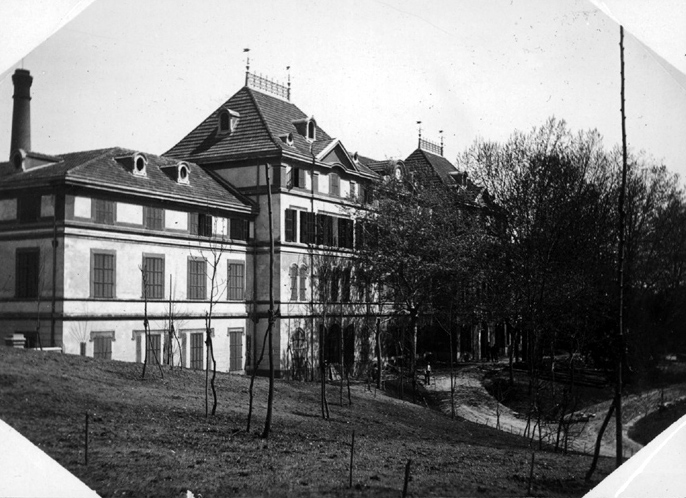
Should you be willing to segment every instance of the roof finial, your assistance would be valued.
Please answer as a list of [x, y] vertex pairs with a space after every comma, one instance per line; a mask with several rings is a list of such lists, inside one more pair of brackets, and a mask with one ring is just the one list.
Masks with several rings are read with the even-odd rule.
[[291, 82], [290, 69], [290, 65], [286, 67], [287, 71], [287, 100], [290, 101], [291, 91]]
[[444, 146], [443, 135], [443, 130], [439, 130], [440, 140], [440, 151], [442, 157], [443, 155]]
[[422, 129], [421, 127], [422, 121], [417, 121], [418, 129], [418, 147], [421, 148], [421, 143]]
[[248, 76], [250, 68], [250, 61], [249, 54], [250, 48], [244, 48], [243, 51], [244, 53], [248, 53], [248, 55], [246, 57], [246, 79], [245, 84], [247, 87], [248, 83]]

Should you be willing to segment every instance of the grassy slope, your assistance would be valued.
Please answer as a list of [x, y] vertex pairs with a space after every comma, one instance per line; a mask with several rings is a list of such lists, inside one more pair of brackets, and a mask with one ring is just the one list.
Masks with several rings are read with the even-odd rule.
[[[328, 387], [331, 421], [321, 420], [317, 384], [277, 381], [273, 431], [268, 443], [254, 434], [262, 429], [266, 405], [266, 379], [256, 381], [256, 406], [252, 434], [245, 433], [249, 379], [241, 376], [218, 375], [219, 404], [217, 417], [205, 419], [203, 372], [165, 370], [163, 381], [157, 369], [148, 368], [147, 379], [140, 380], [141, 365], [0, 347], [0, 416], [103, 496], [177, 496], [187, 488], [204, 497], [233, 495], [316, 496], [326, 495], [397, 496], [402, 489], [406, 461], [412, 458], [412, 479], [408, 488], [411, 496], [525, 496], [532, 450], [523, 439], [467, 422], [452, 420], [432, 410], [366, 391], [366, 386], [354, 386], [352, 407], [338, 405], [338, 387]], [[536, 458], [534, 494], [541, 496], [582, 496], [590, 486], [583, 482], [583, 475], [590, 464], [589, 457], [538, 452]], [[357, 431], [353, 489], [347, 489], [351, 430]], [[89, 466], [84, 466], [84, 419], [86, 411], [90, 414]], [[602, 460], [594, 484], [611, 471], [612, 461]]]

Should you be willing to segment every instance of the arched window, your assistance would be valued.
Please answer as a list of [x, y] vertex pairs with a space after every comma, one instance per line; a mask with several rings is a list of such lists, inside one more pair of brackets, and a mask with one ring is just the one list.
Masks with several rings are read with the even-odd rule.
[[299, 283], [300, 301], [307, 301], [307, 282], [308, 270], [307, 266], [303, 265], [300, 269], [300, 279]]
[[293, 264], [290, 268], [289, 276], [290, 278], [290, 301], [298, 301], [298, 268], [296, 264]]
[[307, 125], [307, 139], [310, 140], [314, 141], [316, 138], [316, 126], [314, 121], [310, 120]]

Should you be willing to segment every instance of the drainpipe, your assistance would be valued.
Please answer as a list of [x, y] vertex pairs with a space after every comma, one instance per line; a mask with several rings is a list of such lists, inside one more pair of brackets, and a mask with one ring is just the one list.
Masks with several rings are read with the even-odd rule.
[[50, 341], [51, 347], [56, 347], [56, 304], [57, 254], [58, 243], [57, 234], [57, 214], [58, 201], [57, 190], [55, 187], [53, 197], [53, 227], [52, 250], [52, 285], [51, 308], [51, 318]]

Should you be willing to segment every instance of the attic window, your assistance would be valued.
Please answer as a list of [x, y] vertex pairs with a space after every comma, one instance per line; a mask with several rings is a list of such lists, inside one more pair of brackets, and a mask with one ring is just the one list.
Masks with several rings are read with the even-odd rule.
[[222, 109], [219, 114], [218, 121], [218, 134], [230, 134], [234, 132], [237, 126], [240, 117], [239, 113], [230, 109]]
[[288, 133], [288, 134], [286, 137], [286, 141], [287, 145], [292, 146], [293, 144], [293, 135], [292, 133]]
[[147, 159], [145, 155], [141, 154], [137, 154], [134, 156], [133, 167], [133, 174], [136, 176], [143, 176], [143, 177], [147, 176], [147, 170], [146, 172], [147, 164]]
[[182, 162], [177, 165], [177, 183], [182, 184], [189, 184], [190, 167], [188, 163]]
[[316, 124], [313, 119], [307, 122], [307, 131], [306, 138], [311, 141], [317, 140], [316, 139]]

